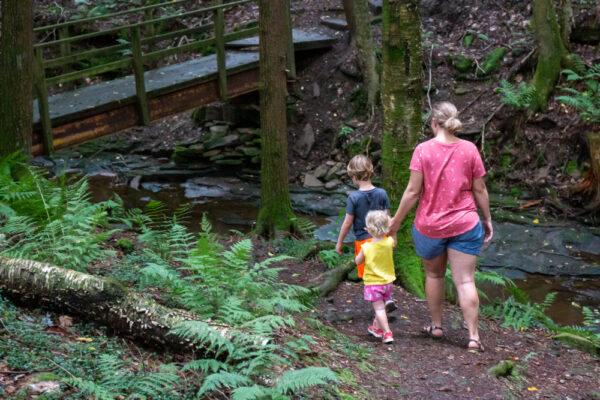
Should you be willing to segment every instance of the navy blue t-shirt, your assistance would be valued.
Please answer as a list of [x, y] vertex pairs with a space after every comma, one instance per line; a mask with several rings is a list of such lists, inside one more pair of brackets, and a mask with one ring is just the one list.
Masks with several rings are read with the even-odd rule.
[[347, 201], [346, 213], [350, 215], [354, 215], [353, 228], [353, 232], [357, 241], [364, 240], [372, 236], [367, 232], [365, 223], [367, 213], [372, 210], [387, 210], [391, 208], [387, 194], [384, 189], [379, 188], [375, 188], [368, 191], [362, 191], [358, 190], [350, 194]]

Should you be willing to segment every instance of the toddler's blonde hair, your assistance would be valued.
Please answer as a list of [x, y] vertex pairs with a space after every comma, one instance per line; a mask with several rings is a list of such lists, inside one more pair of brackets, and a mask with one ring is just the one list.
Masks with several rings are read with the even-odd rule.
[[453, 134], [458, 131], [462, 128], [462, 124], [458, 117], [458, 112], [456, 108], [452, 103], [448, 102], [440, 102], [435, 104], [434, 104], [431, 115], [433, 120], [434, 120], [441, 126], [447, 130], [448, 132]]
[[366, 220], [366, 227], [369, 233], [374, 236], [379, 237], [386, 235], [388, 233], [391, 219], [387, 212], [382, 210], [372, 210], [367, 213]]
[[355, 155], [350, 161], [347, 168], [347, 172], [350, 178], [355, 178], [360, 181], [367, 181], [372, 177], [374, 173], [374, 169], [372, 164], [369, 158], [364, 155]]

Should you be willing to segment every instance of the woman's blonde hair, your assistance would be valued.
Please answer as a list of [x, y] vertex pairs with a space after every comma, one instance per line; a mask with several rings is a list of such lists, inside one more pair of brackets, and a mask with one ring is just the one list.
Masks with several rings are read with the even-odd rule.
[[374, 173], [374, 169], [372, 164], [368, 157], [364, 155], [355, 155], [350, 161], [347, 168], [347, 172], [350, 178], [355, 178], [360, 181], [367, 181], [372, 177]]
[[462, 128], [462, 124], [458, 117], [458, 112], [456, 108], [452, 103], [448, 102], [440, 102], [435, 104], [434, 104], [431, 115], [433, 120], [434, 120], [442, 127], [452, 134], [458, 131]]
[[388, 233], [391, 219], [387, 212], [382, 210], [372, 210], [367, 213], [366, 220], [365, 219], [367, 231], [372, 234], [371, 235], [379, 237], [383, 236]]

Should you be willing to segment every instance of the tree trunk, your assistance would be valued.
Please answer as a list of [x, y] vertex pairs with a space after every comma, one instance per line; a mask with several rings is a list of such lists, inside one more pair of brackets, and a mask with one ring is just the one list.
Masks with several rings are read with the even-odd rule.
[[572, 0], [561, 0], [559, 15], [559, 21], [561, 34], [561, 38], [564, 46], [569, 50], [570, 48], [570, 38], [572, 30], [573, 18], [573, 7]]
[[588, 133], [587, 136], [590, 155], [590, 161], [591, 165], [588, 178], [592, 186], [591, 189], [594, 194], [592, 202], [587, 209], [596, 209], [600, 208], [600, 133]]
[[545, 111], [547, 108], [547, 101], [550, 94], [554, 88], [560, 73], [563, 60], [567, 58], [568, 52], [563, 43], [560, 30], [557, 21], [555, 9], [552, 0], [535, 0], [533, 4], [533, 16], [536, 40], [538, 47], [538, 61], [532, 84], [536, 90], [531, 110], [532, 113], [541, 110]]
[[408, 168], [414, 147], [418, 143], [422, 122], [422, 64], [420, 24], [420, 0], [385, 0], [383, 4], [383, 65], [382, 98], [384, 117], [382, 145], [383, 149], [382, 164], [385, 187], [393, 203], [398, 203], [408, 181], [409, 173]]
[[33, 5], [31, 0], [4, 0], [1, 4], [2, 10], [1, 22], [0, 55], [0, 158], [20, 150], [27, 155], [31, 154], [33, 108], [32, 101], [33, 79]]
[[[382, 167], [384, 187], [388, 193], [393, 207], [397, 206], [409, 179], [409, 166], [412, 154], [421, 134], [422, 116], [422, 60], [420, 14], [420, 0], [384, 0], [382, 13], [383, 23], [383, 56], [382, 99], [384, 115], [382, 146]], [[420, 296], [424, 294], [424, 279], [420, 261], [414, 254], [410, 230], [412, 223], [408, 217], [398, 233], [398, 244], [394, 259], [396, 270], [399, 280], [406, 289]]]
[[[86, 321], [93, 321], [110, 326], [115, 331], [154, 347], [167, 347], [177, 350], [190, 349], [191, 344], [170, 332], [178, 323], [186, 321], [201, 321], [196, 314], [183, 310], [167, 308], [126, 288], [115, 280], [87, 274], [35, 261], [4, 258], [0, 256], [0, 290], [3, 296], [21, 304], [60, 311], [79, 316]], [[229, 337], [230, 328], [210, 322], [210, 326], [223, 336]]]
[[292, 211], [289, 193], [288, 178], [287, 124], [286, 117], [286, 50], [288, 33], [287, 31], [285, 2], [278, 0], [259, 0], [260, 73], [260, 113], [262, 138], [261, 161], [261, 204], [257, 221], [257, 232], [268, 237], [274, 237], [286, 232], [290, 232], [294, 227], [294, 215]]
[[376, 68], [376, 61], [373, 38], [370, 22], [370, 12], [367, 0], [344, 0], [344, 7], [346, 18], [353, 41], [358, 50], [358, 55], [359, 63], [362, 73], [368, 100], [369, 112], [372, 113], [376, 104], [379, 84], [379, 77]]

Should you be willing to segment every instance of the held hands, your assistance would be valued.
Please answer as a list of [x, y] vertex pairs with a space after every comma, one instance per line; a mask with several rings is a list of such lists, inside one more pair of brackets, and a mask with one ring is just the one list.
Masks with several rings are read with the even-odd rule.
[[493, 230], [492, 221], [490, 220], [482, 220], [482, 225], [485, 233], [484, 238], [484, 243], [488, 242], [492, 239], [493, 235]]

